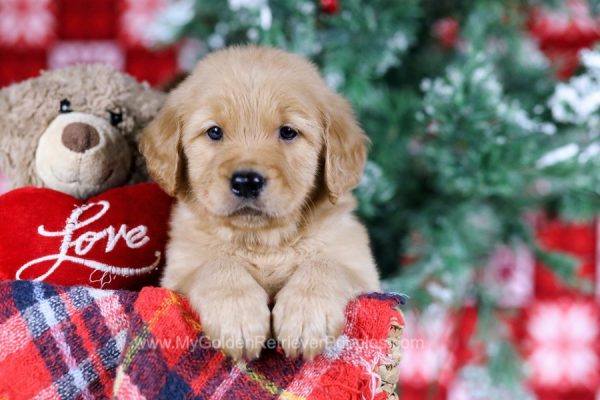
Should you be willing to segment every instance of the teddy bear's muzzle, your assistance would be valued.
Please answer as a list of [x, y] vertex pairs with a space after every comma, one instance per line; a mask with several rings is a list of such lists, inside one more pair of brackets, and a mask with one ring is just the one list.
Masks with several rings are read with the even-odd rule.
[[122, 132], [113, 126], [108, 119], [87, 113], [78, 112], [60, 113], [53, 119], [39, 139], [35, 159], [35, 170], [43, 186], [66, 193], [79, 198], [84, 199], [113, 187], [120, 185], [127, 180], [131, 168], [132, 154], [129, 145]]
[[61, 140], [64, 146], [70, 150], [79, 153], [83, 153], [88, 150], [93, 148], [99, 144], [100, 138], [97, 130], [91, 125], [79, 122], [74, 122], [69, 124], [64, 128], [61, 136]]

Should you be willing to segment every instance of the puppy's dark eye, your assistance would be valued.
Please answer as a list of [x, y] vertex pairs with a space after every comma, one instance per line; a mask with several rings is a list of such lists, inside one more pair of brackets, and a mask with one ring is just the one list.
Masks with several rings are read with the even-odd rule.
[[120, 124], [123, 120], [123, 116], [121, 112], [117, 112], [109, 111], [110, 117], [110, 123], [114, 126], [116, 126]]
[[68, 113], [72, 112], [71, 105], [70, 101], [68, 99], [64, 99], [60, 101], [59, 113], [60, 111], [61, 115], [63, 113]]
[[279, 136], [282, 140], [289, 141], [290, 141], [297, 137], [298, 133], [296, 130], [288, 126], [282, 126], [279, 130]]
[[214, 141], [218, 141], [222, 139], [223, 137], [223, 132], [221, 128], [217, 126], [211, 126], [206, 132], [207, 136], [212, 140]]

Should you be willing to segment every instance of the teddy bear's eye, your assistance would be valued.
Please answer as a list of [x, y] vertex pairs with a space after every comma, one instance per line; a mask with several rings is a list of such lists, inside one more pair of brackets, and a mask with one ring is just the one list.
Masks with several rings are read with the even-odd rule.
[[63, 99], [62, 101], [61, 99], [59, 111], [61, 113], [68, 113], [72, 112], [71, 105], [70, 101], [67, 99]]
[[117, 112], [109, 111], [110, 117], [110, 121], [113, 126], [116, 126], [120, 124], [123, 120], [123, 116], [121, 112]]

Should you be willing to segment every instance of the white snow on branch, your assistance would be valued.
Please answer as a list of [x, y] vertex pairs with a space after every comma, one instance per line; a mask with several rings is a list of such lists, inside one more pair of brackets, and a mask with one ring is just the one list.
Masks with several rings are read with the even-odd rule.
[[568, 160], [574, 158], [578, 154], [579, 150], [579, 146], [573, 142], [569, 144], [551, 151], [543, 156], [537, 161], [536, 166], [539, 168], [545, 168]]
[[263, 6], [267, 4], [266, 0], [230, 0], [228, 1], [230, 9], [234, 11], [237, 11], [243, 8], [258, 8]]
[[600, 52], [591, 50], [584, 50], [581, 54], [582, 63], [587, 70], [581, 75], [571, 78], [568, 83], [561, 83], [557, 84], [555, 91], [548, 103], [554, 119], [560, 122], [579, 124], [584, 124], [589, 123], [593, 116], [600, 108]]
[[579, 163], [584, 163], [599, 155], [600, 153], [600, 144], [596, 143], [593, 143], [584, 150], [581, 153], [578, 158]]
[[581, 52], [580, 57], [583, 64], [586, 68], [592, 69], [596, 69], [600, 70], [600, 53], [597, 51], [587, 49], [583, 49]]

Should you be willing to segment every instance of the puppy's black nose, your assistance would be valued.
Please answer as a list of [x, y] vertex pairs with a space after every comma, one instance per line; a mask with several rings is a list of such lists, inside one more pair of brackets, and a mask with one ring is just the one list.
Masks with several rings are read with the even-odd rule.
[[236, 196], [244, 198], [253, 198], [258, 197], [265, 184], [265, 180], [263, 176], [253, 171], [240, 171], [233, 174], [230, 184], [231, 184], [231, 190]]

